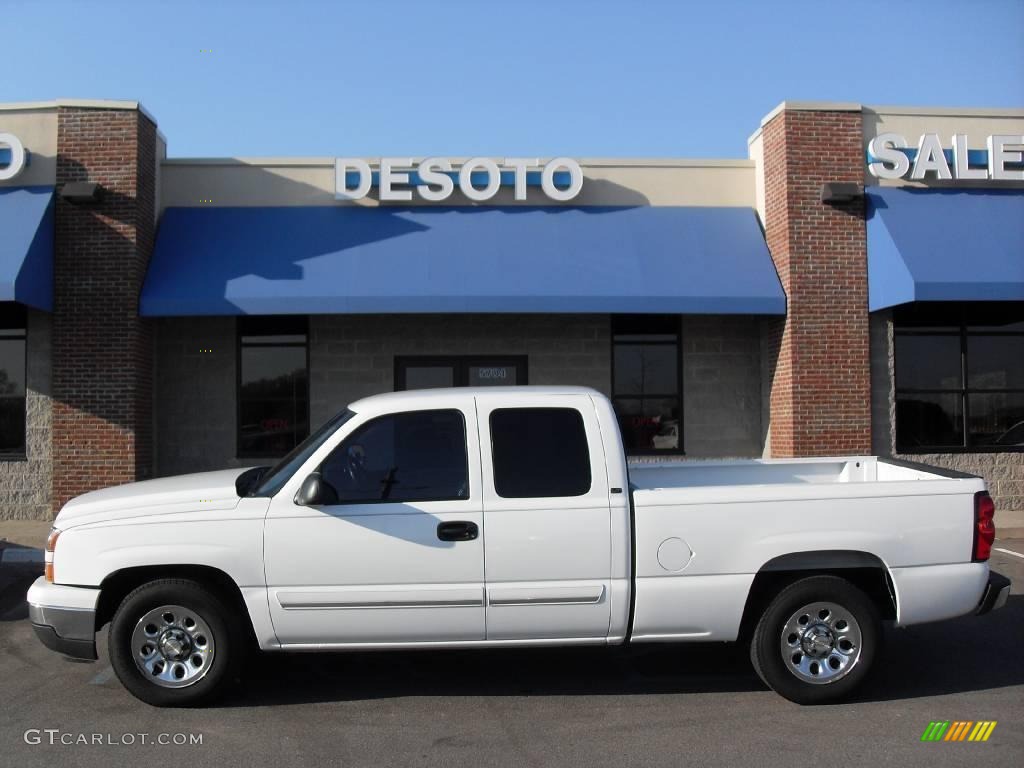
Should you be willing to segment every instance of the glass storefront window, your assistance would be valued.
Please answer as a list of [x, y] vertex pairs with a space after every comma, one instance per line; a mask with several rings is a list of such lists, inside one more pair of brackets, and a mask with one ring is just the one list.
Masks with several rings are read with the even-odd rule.
[[277, 457], [288, 453], [309, 434], [308, 346], [305, 318], [275, 318], [243, 318], [239, 319], [238, 398], [238, 456], [243, 458]]
[[[997, 306], [914, 306], [897, 313], [895, 320], [896, 448], [900, 452], [1024, 450], [1024, 320], [1024, 303], [1002, 302]], [[957, 323], [935, 323], [935, 316], [957, 319]]]
[[632, 454], [653, 453], [682, 453], [680, 328], [682, 320], [677, 316], [613, 316], [613, 350], [612, 399], [627, 452]]
[[16, 304], [0, 304], [0, 455], [24, 457], [26, 448], [26, 319], [24, 307]]
[[988, 393], [972, 393], [968, 395], [968, 436], [970, 444], [976, 446], [987, 446], [994, 449], [1005, 448], [1013, 448], [1024, 449], [1024, 391], [1018, 392]]

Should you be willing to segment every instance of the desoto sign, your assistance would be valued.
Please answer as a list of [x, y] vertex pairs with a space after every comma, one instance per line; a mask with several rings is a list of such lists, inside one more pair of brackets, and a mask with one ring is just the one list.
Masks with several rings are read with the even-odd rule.
[[475, 157], [465, 161], [456, 171], [450, 159], [442, 157], [431, 157], [414, 164], [410, 158], [382, 157], [379, 162], [379, 170], [374, 171], [364, 158], [336, 158], [335, 163], [336, 186], [335, 197], [342, 200], [357, 200], [367, 196], [372, 186], [378, 186], [378, 198], [383, 201], [411, 201], [414, 193], [424, 200], [435, 202], [448, 199], [457, 185], [461, 193], [471, 201], [482, 202], [492, 199], [503, 185], [514, 187], [514, 200], [527, 200], [528, 187], [539, 187], [546, 198], [562, 202], [574, 199], [582, 190], [583, 176], [579, 163], [567, 157], [559, 157], [542, 164], [537, 159], [507, 158], [500, 164], [491, 158]]
[[1024, 181], [1024, 164], [1022, 158], [1024, 147], [1024, 135], [992, 135], [987, 138], [987, 150], [968, 150], [967, 135], [954, 133], [949, 150], [944, 147], [938, 134], [930, 133], [920, 136], [916, 149], [909, 147], [906, 137], [893, 133], [883, 133], [872, 139], [868, 147], [868, 171], [872, 176], [882, 179], [900, 179], [908, 176], [912, 180], [923, 180], [930, 178], [942, 180], [975, 180]]
[[14, 134], [0, 132], [0, 159], [5, 155], [9, 155], [9, 159], [6, 165], [0, 165], [0, 182], [12, 179], [19, 175], [26, 165], [26, 154], [23, 144]]

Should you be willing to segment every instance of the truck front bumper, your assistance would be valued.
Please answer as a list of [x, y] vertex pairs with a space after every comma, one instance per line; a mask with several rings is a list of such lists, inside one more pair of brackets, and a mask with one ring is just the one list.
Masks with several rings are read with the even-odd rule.
[[981, 600], [976, 611], [976, 615], [982, 615], [1002, 607], [1006, 604], [1010, 591], [1011, 583], [1009, 579], [995, 572], [990, 572], [989, 579]]
[[54, 585], [40, 576], [29, 589], [27, 596], [30, 620], [37, 638], [48, 648], [74, 658], [93, 660], [97, 659], [95, 636], [96, 607], [99, 595], [99, 589]]

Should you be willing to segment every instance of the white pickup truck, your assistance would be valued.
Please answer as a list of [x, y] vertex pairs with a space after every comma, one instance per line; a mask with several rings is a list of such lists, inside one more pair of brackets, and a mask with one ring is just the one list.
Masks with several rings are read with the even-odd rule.
[[123, 684], [139, 699], [158, 706], [192, 704], [208, 698], [237, 676], [246, 652], [571, 645], [745, 640], [759, 676], [782, 696], [801, 703], [832, 702], [862, 682], [878, 655], [882, 620], [903, 626], [991, 610], [1005, 603], [1010, 583], [986, 564], [994, 535], [993, 505], [981, 478], [869, 457], [628, 465], [610, 401], [593, 390], [567, 387], [518, 387], [390, 393], [359, 400], [330, 420], [273, 468], [238, 469], [153, 480], [92, 492], [70, 501], [58, 515], [47, 545], [45, 574], [28, 591], [31, 622], [44, 645], [74, 657], [96, 659], [95, 633], [109, 622], [110, 661]]

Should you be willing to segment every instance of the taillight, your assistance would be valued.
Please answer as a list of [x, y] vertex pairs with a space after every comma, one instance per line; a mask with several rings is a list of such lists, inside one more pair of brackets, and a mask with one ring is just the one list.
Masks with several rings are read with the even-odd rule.
[[974, 499], [975, 503], [975, 526], [972, 559], [976, 562], [983, 562], [989, 559], [995, 536], [994, 515], [996, 506], [987, 491], [976, 492]]

